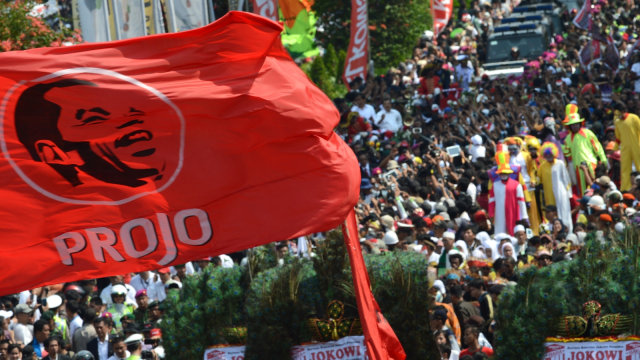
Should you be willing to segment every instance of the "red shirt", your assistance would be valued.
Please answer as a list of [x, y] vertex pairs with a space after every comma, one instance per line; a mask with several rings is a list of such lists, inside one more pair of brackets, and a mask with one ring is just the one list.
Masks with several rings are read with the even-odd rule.
[[461, 357], [465, 355], [469, 355], [471, 356], [475, 354], [476, 352], [480, 351], [487, 355], [488, 356], [493, 356], [494, 353], [492, 349], [485, 347], [481, 347], [481, 349], [475, 352], [470, 352], [472, 351], [468, 348], [461, 351], [459, 355]]

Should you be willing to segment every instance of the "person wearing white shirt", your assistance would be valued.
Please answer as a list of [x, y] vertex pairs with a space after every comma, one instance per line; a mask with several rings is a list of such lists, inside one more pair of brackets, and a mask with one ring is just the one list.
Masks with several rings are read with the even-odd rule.
[[[76, 302], [72, 301], [73, 302], [67, 302], [65, 306], [66, 314], [67, 314], [67, 318], [71, 320], [69, 324], [70, 339], [73, 340], [73, 335], [77, 329], [81, 328], [83, 324], [83, 321], [79, 314], [78, 315], [80, 305]], [[70, 342], [73, 343], [73, 341]]]
[[460, 62], [455, 68], [455, 77], [463, 91], [468, 91], [470, 85], [472, 81], [474, 71], [473, 67], [469, 61], [467, 55], [459, 55], [456, 59]]
[[136, 293], [141, 290], [147, 290], [153, 281], [153, 273], [149, 271], [144, 271], [137, 274], [132, 277], [129, 284], [135, 289]]
[[365, 103], [364, 95], [360, 94], [357, 94], [354, 100], [354, 104], [351, 109], [352, 112], [356, 112], [368, 123], [374, 123], [376, 114], [374, 107], [370, 105]]
[[130, 357], [131, 353], [127, 350], [127, 346], [123, 337], [118, 336], [118, 337], [113, 339], [112, 344], [113, 342], [113, 352], [114, 352], [113, 356], [109, 357], [108, 360], [124, 360]]
[[25, 304], [18, 304], [14, 309], [14, 311], [17, 321], [13, 328], [14, 334], [14, 338], [16, 342], [20, 342], [24, 345], [30, 344], [33, 340], [33, 325], [30, 324], [32, 317], [33, 309]]
[[383, 102], [383, 110], [379, 111], [376, 115], [375, 124], [379, 129], [381, 133], [388, 131], [395, 133], [401, 129], [403, 125], [402, 118], [400, 112], [392, 108], [390, 99], [385, 99]]
[[120, 284], [124, 285], [127, 289], [125, 304], [128, 304], [136, 306], [135, 295], [137, 291], [133, 286], [124, 283], [124, 278], [121, 274], [116, 276], [111, 276], [110, 278], [111, 284], [104, 288], [100, 294], [103, 304], [107, 306], [113, 303], [111, 296], [111, 290], [113, 285]]
[[[163, 280], [161, 275], [152, 272], [151, 277], [152, 281], [149, 285], [147, 289], [147, 295], [149, 298], [149, 303], [154, 301], [159, 302], [163, 301], [166, 297], [165, 289]], [[160, 272], [164, 271], [167, 275], [167, 281], [170, 277], [170, 269], [168, 268], [157, 270]]]

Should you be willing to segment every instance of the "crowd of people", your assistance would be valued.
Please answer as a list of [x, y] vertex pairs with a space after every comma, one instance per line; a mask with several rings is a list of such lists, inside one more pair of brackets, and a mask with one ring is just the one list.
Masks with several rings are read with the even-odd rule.
[[[362, 178], [357, 213], [363, 252], [382, 255], [392, 251], [414, 251], [425, 255], [435, 280], [431, 293], [436, 300], [430, 323], [444, 359], [474, 359], [492, 355], [495, 315], [500, 309], [499, 296], [504, 287], [518, 280], [518, 269], [571, 260], [580, 250], [589, 232], [602, 242], [622, 235], [626, 228], [640, 222], [637, 212], [640, 196], [640, 76], [640, 50], [635, 46], [640, 30], [640, 12], [631, 1], [593, 1], [591, 31], [577, 29], [571, 21], [576, 13], [567, 9], [561, 14], [566, 30], [554, 36], [547, 51], [537, 59], [530, 59], [521, 75], [492, 79], [481, 72], [489, 33], [516, 3], [473, 1], [470, 8], [462, 8], [438, 36], [426, 31], [410, 58], [382, 75], [353, 81], [349, 94], [334, 101], [343, 116], [336, 131], [348, 142], [358, 157]], [[0, 359], [78, 359], [165, 359], [158, 323], [162, 321], [165, 292], [180, 288], [182, 280], [214, 261], [216, 266], [241, 266], [242, 254], [233, 257], [223, 256], [164, 269], [34, 289], [1, 299], [0, 309], [3, 331], [0, 343]], [[579, 51], [592, 39], [605, 37], [616, 47], [619, 62], [603, 59], [581, 65]], [[279, 257], [312, 251], [310, 244], [322, 237], [285, 242], [278, 246]]]
[[[604, 243], [623, 236], [626, 228], [636, 224], [640, 193], [640, 103], [640, 52], [636, 45], [640, 28], [640, 11], [630, 2], [601, 0], [592, 2], [590, 30], [582, 30], [571, 23], [578, 10], [563, 9], [564, 32], [554, 35], [547, 51], [538, 58], [528, 60], [521, 75], [490, 79], [482, 70], [489, 34], [517, 3], [473, 2], [469, 9], [462, 9], [440, 34], [426, 33], [410, 58], [382, 76], [364, 82], [354, 81], [346, 98], [334, 100], [342, 115], [338, 131], [358, 155], [362, 175], [361, 196], [357, 210], [363, 251], [379, 255], [392, 251], [417, 251], [427, 258], [436, 281], [431, 290], [437, 304], [431, 315], [431, 325], [444, 359], [471, 359], [492, 355], [495, 314], [500, 311], [499, 295], [505, 287], [518, 280], [518, 270], [530, 266], [542, 267], [571, 259], [583, 248], [588, 233]], [[614, 46], [616, 51], [586, 64], [579, 52], [595, 40], [603, 40], [598, 44]], [[512, 49], [514, 59], [519, 49]]]

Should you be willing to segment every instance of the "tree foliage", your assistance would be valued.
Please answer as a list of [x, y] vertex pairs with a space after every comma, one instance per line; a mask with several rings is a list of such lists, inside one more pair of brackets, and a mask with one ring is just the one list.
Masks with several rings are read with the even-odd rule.
[[346, 56], [345, 51], [336, 52], [332, 44], [329, 44], [323, 55], [315, 58], [311, 63], [303, 64], [302, 69], [311, 79], [331, 100], [346, 95], [348, 90], [342, 81], [342, 75], [344, 60]]
[[0, 51], [22, 50], [41, 47], [52, 47], [61, 46], [65, 44], [72, 44], [81, 42], [82, 40], [79, 32], [70, 30], [64, 27], [60, 30], [54, 31], [40, 18], [29, 15], [33, 8], [37, 3], [33, 1], [26, 1], [18, 0], [9, 2], [4, 1], [0, 1]]
[[620, 313], [634, 318], [632, 333], [640, 332], [640, 299], [637, 295], [640, 290], [640, 234], [635, 230], [628, 230], [623, 239], [609, 239], [602, 243], [594, 239], [589, 240], [576, 259], [557, 263], [540, 269], [533, 267], [522, 272], [516, 287], [507, 288], [499, 298], [497, 315], [498, 330], [495, 336], [497, 359], [542, 359], [544, 352], [545, 337], [555, 336], [559, 317], [567, 315], [580, 315], [585, 302], [595, 300], [602, 304], [602, 314]]
[[[377, 72], [383, 72], [390, 67], [394, 66], [410, 57], [412, 50], [423, 31], [431, 28], [431, 20], [428, 0], [368, 0], [370, 35], [371, 57], [374, 61]], [[316, 35], [317, 40], [325, 49], [331, 44], [339, 51], [348, 49], [351, 9], [350, 2], [333, 0], [317, 1], [313, 7], [318, 16], [318, 31]]]

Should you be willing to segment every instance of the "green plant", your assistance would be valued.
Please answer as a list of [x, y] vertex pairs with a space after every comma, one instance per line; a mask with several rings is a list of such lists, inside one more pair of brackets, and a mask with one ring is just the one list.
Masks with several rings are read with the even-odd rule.
[[311, 263], [305, 260], [296, 259], [291, 262], [282, 266], [264, 271], [254, 278], [248, 295], [246, 310], [248, 318], [248, 336], [245, 355], [245, 359], [289, 359], [291, 346], [311, 340], [311, 333], [307, 326], [307, 319], [321, 304], [321, 298], [317, 292], [318, 284]]
[[79, 31], [72, 31], [63, 27], [57, 31], [52, 30], [42, 19], [30, 15], [30, 12], [37, 3], [34, 1], [27, 1], [18, 0], [9, 2], [5, 1], [0, 1], [0, 51], [23, 50], [33, 48], [54, 46], [61, 46], [65, 43], [78, 43], [82, 41]]
[[370, 255], [365, 258], [372, 285], [374, 295], [380, 306], [382, 312], [394, 330], [406, 353], [408, 360], [415, 359], [440, 359], [440, 355], [431, 332], [429, 322], [429, 310], [432, 305], [432, 299], [428, 294], [428, 290], [433, 280], [429, 277], [427, 260], [423, 255], [412, 252], [392, 252], [383, 256], [377, 255]]
[[161, 325], [165, 350], [168, 358], [175, 359], [194, 359], [201, 358], [207, 346], [217, 344], [223, 344], [238, 342], [235, 338], [231, 339], [227, 330], [231, 327], [240, 326], [246, 323], [244, 312], [245, 289], [240, 285], [245, 271], [245, 267], [222, 268], [209, 265], [201, 274], [186, 278], [180, 291], [170, 291], [164, 305], [166, 311], [164, 320]]
[[591, 235], [577, 258], [571, 261], [564, 261], [542, 269], [530, 268], [522, 272], [517, 285], [506, 289], [499, 299], [496, 317], [498, 326], [495, 338], [497, 359], [541, 359], [544, 352], [544, 339], [555, 335], [558, 318], [565, 315], [580, 315], [582, 304], [590, 300], [595, 300], [602, 304], [602, 313], [617, 313], [634, 316], [633, 333], [637, 334], [640, 329], [638, 320], [640, 301], [636, 295], [640, 289], [640, 274], [638, 264], [639, 238], [637, 230], [630, 228], [622, 239], [609, 239], [602, 243]]

